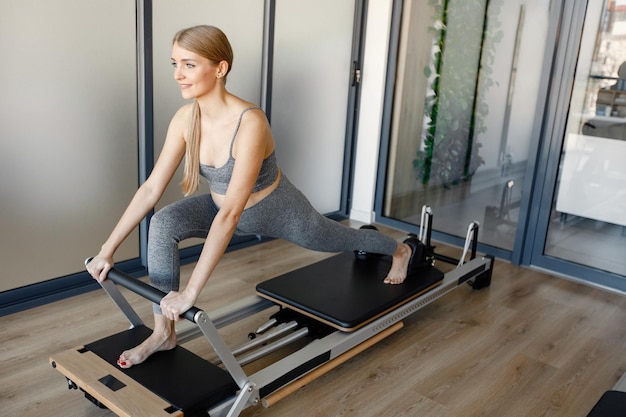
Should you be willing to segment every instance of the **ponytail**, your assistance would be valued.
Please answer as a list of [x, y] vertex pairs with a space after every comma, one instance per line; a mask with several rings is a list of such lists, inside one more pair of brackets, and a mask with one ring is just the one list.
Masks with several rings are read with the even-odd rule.
[[185, 156], [185, 162], [183, 179], [181, 183], [183, 192], [186, 197], [198, 190], [199, 180], [199, 153], [200, 131], [200, 108], [196, 99], [193, 104], [191, 117], [189, 123]]

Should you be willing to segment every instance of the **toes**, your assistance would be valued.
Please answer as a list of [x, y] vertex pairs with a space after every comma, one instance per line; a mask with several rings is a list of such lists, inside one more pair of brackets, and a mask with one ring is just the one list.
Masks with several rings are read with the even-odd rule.
[[395, 285], [401, 284], [405, 281], [402, 279], [393, 279], [388, 277], [386, 278], [385, 278], [383, 282], [386, 284]]
[[129, 361], [122, 356], [120, 356], [117, 361], [117, 365], [121, 368], [122, 368], [126, 369], [131, 367], [133, 365], [129, 363]]

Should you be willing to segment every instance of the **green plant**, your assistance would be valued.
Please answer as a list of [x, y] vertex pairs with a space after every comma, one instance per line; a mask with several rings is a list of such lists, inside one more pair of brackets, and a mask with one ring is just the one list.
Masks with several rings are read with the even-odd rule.
[[[435, 42], [431, 64], [424, 69], [424, 76], [430, 80], [430, 91], [425, 100], [425, 127], [422, 133], [423, 147], [417, 153], [413, 164], [419, 183], [448, 187], [471, 178], [484, 161], [478, 153], [481, 144], [476, 141], [476, 134], [485, 132], [484, 118], [488, 113], [488, 104], [480, 100], [479, 87], [483, 94], [493, 83], [490, 78], [494, 54], [494, 42], [500, 36], [490, 36], [487, 41], [487, 12], [492, 2], [488, 0], [429, 0], [435, 12], [435, 22], [431, 28]], [[497, 27], [497, 22], [490, 22], [492, 27]], [[454, 7], [450, 9], [451, 2]]]

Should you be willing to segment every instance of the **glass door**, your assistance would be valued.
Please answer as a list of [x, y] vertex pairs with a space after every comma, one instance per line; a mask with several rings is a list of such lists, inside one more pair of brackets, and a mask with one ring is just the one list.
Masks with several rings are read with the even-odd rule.
[[545, 130], [546, 174], [542, 179], [544, 191], [537, 215], [537, 227], [530, 263], [599, 285], [622, 291], [626, 289], [626, 133], [626, 0], [590, 0], [586, 5], [572, 5], [569, 36], [563, 36], [561, 43], [563, 76], [554, 78], [549, 100], [555, 104], [554, 113], [548, 113], [548, 124], [551, 128]]
[[384, 193], [378, 193], [376, 212], [383, 216], [379, 221], [407, 230], [419, 224], [422, 205], [429, 205], [435, 214], [433, 224], [437, 240], [462, 245], [468, 223], [480, 221], [479, 243], [489, 246], [490, 253], [510, 260], [524, 230], [525, 214], [524, 192], [533, 179], [526, 167], [534, 161], [533, 144], [535, 120], [540, 120], [538, 108], [544, 99], [542, 69], [547, 46], [552, 38], [550, 4], [542, 0], [489, 1], [485, 0], [404, 0], [396, 25], [398, 45], [391, 55], [388, 88], [394, 94], [388, 105], [383, 150], [389, 152], [380, 173], [385, 176]]

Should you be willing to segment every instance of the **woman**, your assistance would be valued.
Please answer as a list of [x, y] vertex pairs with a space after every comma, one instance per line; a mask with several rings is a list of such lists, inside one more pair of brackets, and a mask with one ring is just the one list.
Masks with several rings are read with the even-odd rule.
[[[210, 187], [210, 194], [189, 197], [165, 207], [153, 216], [150, 223], [148, 249], [148, 270], [152, 285], [168, 294], [154, 309], [155, 326], [152, 335], [138, 346], [122, 353], [117, 364], [124, 369], [140, 363], [157, 351], [171, 349], [177, 344], [173, 321], [194, 304], [234, 234], [256, 234], [286, 239], [309, 249], [334, 252], [361, 250], [371, 253], [392, 255], [392, 264], [385, 283], [398, 284], [404, 282], [412, 252], [411, 247], [373, 230], [355, 230], [328, 219], [316, 212], [306, 199], [282, 174], [276, 163], [273, 138], [267, 119], [261, 109], [229, 93], [225, 88], [226, 77], [232, 66], [233, 54], [227, 38], [219, 29], [209, 26], [197, 26], [179, 31], [174, 38], [171, 58], [175, 79], [179, 84], [183, 98], [195, 101], [180, 108], [171, 120], [163, 148], [150, 176], [139, 188], [118, 223], [98, 254], [87, 266], [89, 273], [101, 283], [114, 264], [113, 255], [122, 242], [158, 202], [180, 163], [185, 157], [185, 167], [182, 185], [185, 197], [196, 191], [200, 175], [206, 178]], [[179, 265], [178, 242], [189, 237], [206, 237], [201, 254], [185, 289], [179, 292]]]

